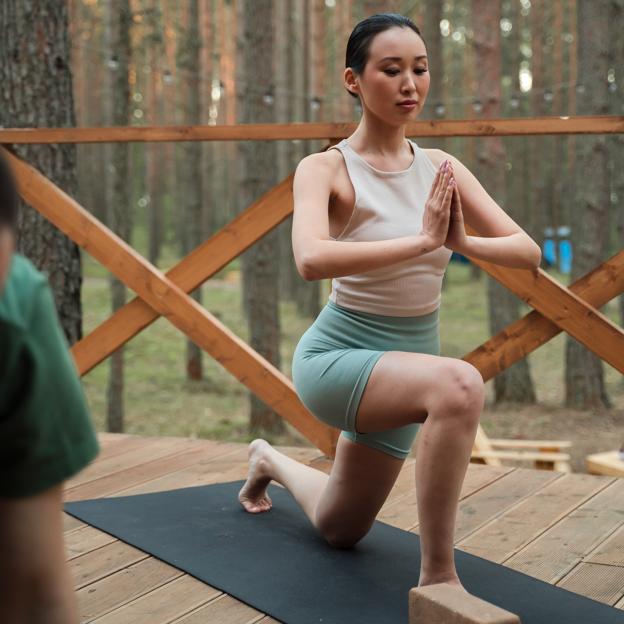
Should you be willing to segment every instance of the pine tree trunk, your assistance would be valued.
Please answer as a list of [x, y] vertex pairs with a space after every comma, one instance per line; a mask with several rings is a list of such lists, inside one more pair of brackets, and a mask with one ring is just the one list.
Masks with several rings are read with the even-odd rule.
[[[530, 175], [532, 193], [531, 194], [530, 208], [526, 225], [526, 230], [539, 245], [543, 248], [544, 232], [546, 224], [546, 216], [549, 209], [547, 199], [545, 169], [545, 158], [539, 157], [543, 152], [545, 145], [544, 136], [533, 136], [531, 140], [531, 152]], [[543, 93], [545, 85], [544, 50], [545, 29], [544, 22], [548, 9], [545, 3], [531, 3], [530, 14], [531, 36], [531, 63], [532, 85], [530, 96], [533, 116], [542, 116], [546, 115]]]
[[[262, 96], [270, 91], [273, 79], [273, 32], [271, 28], [257, 28], [257, 24], [272, 24], [272, 0], [243, 0], [240, 4], [240, 12], [238, 18], [238, 49], [240, 53], [239, 89], [238, 94], [238, 123], [273, 123], [275, 118], [274, 102], [265, 102]], [[279, 254], [275, 253], [278, 243], [277, 233], [274, 229], [243, 254], [243, 287], [244, 307], [249, 329], [250, 345], [277, 368], [280, 369], [280, 334], [278, 284], [278, 270]], [[261, 195], [276, 184], [275, 168], [276, 156], [275, 141], [241, 141], [238, 146], [239, 181], [237, 185], [240, 211], [245, 208]], [[281, 435], [286, 429], [282, 418], [254, 395], [250, 394], [250, 414], [249, 429], [252, 436], [267, 432]]]
[[[565, 144], [563, 136], [559, 135], [550, 138], [553, 145], [553, 159], [551, 165], [552, 174], [551, 181], [551, 200], [552, 204], [551, 213], [555, 237], [554, 241], [559, 242], [560, 232], [559, 228], [566, 224], [567, 219], [565, 215], [566, 205], [564, 190], [564, 170]], [[564, 29], [563, 0], [554, 0], [553, 5], [554, 16], [553, 21], [554, 44], [553, 85], [559, 85], [564, 83], [563, 70], [563, 37]], [[565, 115], [563, 92], [558, 89], [553, 89], [552, 115]], [[557, 259], [558, 257], [558, 246], [557, 244]]]
[[[301, 121], [299, 114], [300, 108], [297, 104], [299, 73], [299, 66], [296, 42], [300, 41], [297, 31], [298, 22], [297, 13], [290, 0], [279, 0], [275, 5], [275, 16], [276, 24], [274, 50], [274, 60], [276, 69], [275, 82], [277, 94], [275, 99], [277, 120], [286, 123]], [[292, 250], [292, 215], [277, 227], [282, 270], [279, 276], [279, 290], [281, 299], [296, 302], [298, 290], [303, 279], [297, 271]], [[279, 142], [276, 146], [279, 162], [278, 172], [280, 180], [294, 170], [300, 158], [300, 140], [291, 140], [284, 142]]]
[[[501, 18], [500, 3], [493, 3], [488, 0], [473, 0], [473, 26], [477, 65], [479, 69], [477, 76], [479, 98], [483, 103], [483, 117], [488, 118], [501, 117], [501, 50], [500, 29], [491, 26], [500, 24]], [[514, 217], [513, 211], [505, 199], [505, 168], [506, 156], [503, 142], [499, 136], [480, 140], [477, 147], [478, 160], [477, 176], [483, 183], [487, 181], [488, 192], [496, 200]], [[529, 403], [535, 402], [535, 394], [530, 376], [528, 362], [526, 358], [494, 377], [495, 402], [510, 401]], [[494, 335], [519, 317], [519, 302], [516, 296], [488, 275], [487, 284], [490, 331]]]
[[[131, 12], [128, 0], [109, 0], [106, 13], [108, 40], [107, 50], [110, 50], [108, 84], [108, 105], [110, 124], [116, 126], [129, 126], [130, 96], [129, 81]], [[129, 178], [129, 152], [127, 143], [115, 143], [110, 148], [111, 159], [108, 164], [107, 191], [106, 197], [108, 210], [107, 219], [109, 227], [125, 240], [129, 240], [131, 232]], [[124, 428], [124, 346], [111, 354], [107, 393], [107, 430], [113, 432], [122, 432]], [[123, 283], [112, 275], [110, 280], [112, 308], [113, 313], [124, 305], [126, 300], [126, 289]]]
[[[573, 281], [593, 269], [603, 260], [603, 250], [607, 248], [608, 237], [609, 189], [607, 142], [605, 135], [585, 135], [576, 144], [576, 188], [570, 196], [576, 213], [572, 227], [573, 258], [572, 275]], [[604, 85], [609, 66], [608, 39], [604, 34], [609, 32], [609, 0], [578, 0], [578, 49], [579, 75], [584, 87], [583, 97], [579, 97], [577, 108], [580, 115], [605, 115], [609, 113], [608, 93]], [[566, 346], [566, 406], [581, 409], [610, 407], [611, 403], [605, 388], [602, 360], [568, 335]]]
[[[70, 45], [66, 4], [52, 0], [22, 0], [0, 3], [0, 77], [3, 85], [0, 91], [0, 127], [72, 127], [76, 126], [70, 65]], [[19, 217], [18, 249], [33, 261], [36, 266], [47, 273], [62, 326], [69, 342], [73, 343], [82, 337], [82, 314], [80, 294], [82, 280], [80, 252], [77, 246], [30, 206], [22, 203]], [[75, 196], [77, 189], [76, 162], [76, 148], [73, 144], [17, 145], [14, 151], [71, 196]]]
[[[478, 64], [475, 58], [476, 54], [473, 39], [469, 38], [469, 30], [467, 36], [467, 43], [463, 59], [463, 73], [462, 92], [472, 94], [472, 101], [465, 102], [464, 109], [465, 113], [461, 118], [482, 118], [482, 113], [475, 110], [474, 105], [475, 101], [479, 99], [478, 93], [475, 93], [474, 85], [476, 81], [476, 74], [478, 70]], [[476, 146], [478, 137], [466, 137], [465, 142], [465, 151], [464, 156], [467, 167], [471, 170], [476, 170], [477, 162]], [[470, 277], [471, 281], [476, 281], [482, 279], [482, 270], [474, 263], [470, 263]], [[470, 3], [469, 7], [470, 15], [465, 18], [467, 22], [470, 20], [474, 21], [474, 3]]]
[[[624, 115], [624, 107], [622, 103], [622, 94], [624, 90], [624, 76], [622, 72], [624, 61], [624, 39], [621, 35], [624, 30], [624, 0], [611, 0], [611, 7], [610, 24], [611, 32], [609, 37], [610, 53], [610, 64], [615, 70], [615, 80], [616, 90], [610, 95], [610, 115]], [[617, 230], [616, 243], [616, 249], [624, 249], [624, 171], [622, 165], [624, 161], [624, 134], [620, 133], [609, 136], [608, 140], [610, 144], [610, 162], [612, 166], [612, 179], [611, 188], [615, 197], [613, 221]], [[620, 326], [624, 326], [624, 293], [618, 297], [620, 321]]]
[[[430, 78], [430, 86], [424, 109], [418, 118], [434, 120], [440, 118], [436, 112], [436, 106], [444, 104], [444, 96], [443, 81], [445, 70], [443, 50], [443, 42], [440, 27], [443, 11], [443, 4], [437, 0], [426, 0], [425, 19], [423, 35], [426, 43]], [[436, 137], [434, 147], [446, 151], [448, 147], [446, 137]]]
[[[179, 34], [176, 56], [176, 64], [181, 83], [179, 87], [181, 120], [184, 125], [198, 125], [201, 121], [201, 89], [200, 54], [202, 46], [199, 29], [199, 9], [198, 0], [189, 0], [182, 9], [182, 28]], [[200, 244], [202, 239], [202, 172], [201, 167], [202, 145], [196, 141], [188, 141], [178, 144], [176, 180], [176, 194], [179, 208], [184, 216], [182, 220], [181, 242], [182, 254], [186, 255]], [[186, 339], [186, 377], [191, 380], [200, 380], [202, 376], [202, 351], [193, 341]], [[191, 295], [197, 302], [201, 304], [201, 288], [197, 288]]]
[[[302, 120], [310, 123], [313, 119], [310, 103], [313, 94], [314, 77], [313, 68], [314, 64], [313, 57], [317, 50], [312, 46], [311, 27], [313, 21], [311, 13], [314, 0], [303, 0], [302, 13], [302, 35], [303, 57], [300, 69], [303, 79], [303, 93], [304, 97], [301, 106]], [[296, 272], [296, 267], [292, 250], [292, 244], [288, 244], [291, 254], [290, 268], [292, 273], [296, 273], [294, 282], [295, 288], [294, 293], [297, 309], [300, 314], [313, 319], [320, 313], [320, 281], [305, 281]], [[319, 148], [313, 141], [307, 141], [303, 143], [305, 155]]]
[[[163, 233], [163, 216], [164, 184], [162, 148], [161, 143], [146, 143], [146, 184], [149, 201], [147, 206], [148, 224], [148, 259], [152, 264], [157, 265], [160, 257]], [[163, 86], [160, 73], [155, 70], [162, 61], [164, 49], [163, 44], [162, 19], [158, 14], [159, 0], [149, 0], [149, 8], [153, 14], [151, 40], [148, 46], [148, 57], [151, 70], [148, 78], [147, 101], [148, 123], [154, 126], [163, 125]]]

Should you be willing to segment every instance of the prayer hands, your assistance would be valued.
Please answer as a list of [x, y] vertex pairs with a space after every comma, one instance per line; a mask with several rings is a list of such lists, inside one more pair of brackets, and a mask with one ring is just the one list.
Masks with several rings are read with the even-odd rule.
[[449, 225], [444, 246], [451, 250], [461, 253], [467, 244], [467, 235], [466, 235], [463, 215], [460, 197], [456, 182], [452, 176], [452, 165], [448, 164], [451, 166], [451, 178], [453, 181], [451, 203], [450, 210]]

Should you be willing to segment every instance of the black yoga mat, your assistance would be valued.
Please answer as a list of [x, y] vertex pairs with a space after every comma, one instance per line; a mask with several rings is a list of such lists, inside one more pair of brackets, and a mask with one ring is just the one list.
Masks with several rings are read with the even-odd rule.
[[[395, 624], [408, 622], [408, 591], [417, 584], [420, 564], [419, 536], [377, 521], [367, 536], [351, 549], [333, 549], [321, 538], [288, 491], [272, 483], [268, 490], [274, 505], [268, 513], [249, 514], [240, 506], [237, 497], [244, 481], [226, 483], [139, 495], [74, 502], [64, 505], [68, 513], [233, 596], [243, 602], [287, 624]], [[472, 594], [519, 615], [524, 624], [612, 624], [624, 622], [624, 612], [476, 556], [456, 550], [456, 566], [464, 587]]]

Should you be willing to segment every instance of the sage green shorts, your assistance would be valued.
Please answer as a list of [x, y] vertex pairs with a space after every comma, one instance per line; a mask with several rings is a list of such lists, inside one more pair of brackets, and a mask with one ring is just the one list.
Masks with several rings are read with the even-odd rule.
[[301, 337], [294, 352], [292, 366], [292, 378], [298, 396], [310, 412], [324, 423], [342, 430], [342, 435], [353, 441], [379, 450], [404, 460], [409, 454], [420, 425], [416, 423], [373, 433], [361, 433], [357, 431], [356, 415], [361, 398], [374, 365], [386, 351], [403, 351], [438, 355], [440, 350], [439, 329], [439, 309], [422, 316], [401, 317], [372, 314], [341, 307], [329, 299], [315, 321]]

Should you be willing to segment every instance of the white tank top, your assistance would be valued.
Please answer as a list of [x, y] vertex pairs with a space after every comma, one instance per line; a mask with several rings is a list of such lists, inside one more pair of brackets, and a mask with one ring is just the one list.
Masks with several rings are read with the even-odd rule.
[[[370, 241], [383, 240], [420, 234], [425, 204], [436, 173], [434, 165], [418, 145], [408, 139], [415, 157], [409, 168], [401, 171], [389, 172], [377, 170], [349, 146], [347, 138], [328, 149], [337, 149], [342, 153], [355, 193], [355, 207], [347, 224], [335, 241]], [[416, 316], [428, 314], [440, 306], [442, 278], [453, 251], [442, 246], [429, 253], [364, 273], [333, 278], [329, 299], [342, 307], [386, 316]]]

